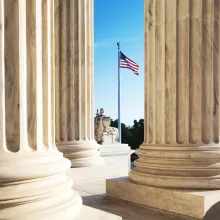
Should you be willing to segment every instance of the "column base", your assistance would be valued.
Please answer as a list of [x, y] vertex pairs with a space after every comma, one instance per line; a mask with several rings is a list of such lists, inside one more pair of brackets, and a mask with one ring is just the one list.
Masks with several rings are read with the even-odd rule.
[[100, 156], [100, 152], [98, 150], [98, 146], [97, 142], [92, 140], [93, 141], [81, 141], [67, 142], [63, 142], [57, 143], [57, 146], [58, 150], [62, 152], [65, 158], [69, 159], [71, 162], [71, 167], [75, 168], [84, 167], [88, 167], [99, 166], [104, 164], [104, 159]]
[[70, 168], [70, 163], [67, 159], [63, 158], [61, 153], [56, 150], [49, 150], [51, 151], [23, 152], [19, 152], [15, 154], [7, 152], [3, 160], [0, 161], [0, 220], [4, 219], [13, 220], [49, 220], [47, 219], [59, 220], [65, 218], [65, 220], [73, 220], [79, 215], [82, 205], [82, 201], [80, 196], [76, 192], [72, 190], [73, 181], [64, 173]]
[[187, 216], [198, 219], [202, 219], [206, 214], [210, 208], [220, 201], [220, 190], [213, 190], [209, 191], [201, 190], [183, 190], [165, 189], [141, 185], [137, 183], [133, 182], [127, 177], [115, 179], [110, 179], [106, 181], [106, 194], [107, 196], [132, 202], [143, 205], [162, 210], [170, 214], [172, 213], [176, 215]]
[[140, 148], [136, 150], [136, 153], [140, 158], [134, 161], [135, 166], [129, 174], [131, 180], [140, 184], [154, 187], [176, 189], [198, 189], [196, 190], [205, 189], [210, 189], [220, 190], [220, 180], [219, 176], [220, 172], [220, 149], [217, 144], [209, 145], [202, 145], [198, 144], [198, 146], [188, 145], [187, 144], [179, 146], [175, 145], [149, 145], [143, 144]]

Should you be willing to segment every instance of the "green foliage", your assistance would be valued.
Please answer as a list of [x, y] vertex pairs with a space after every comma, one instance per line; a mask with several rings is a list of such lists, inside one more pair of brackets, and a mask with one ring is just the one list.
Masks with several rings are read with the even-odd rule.
[[[123, 123], [121, 123], [121, 125], [122, 131], [121, 129], [122, 137], [122, 143], [126, 143], [127, 144], [133, 149], [137, 149], [143, 143], [144, 139], [144, 119], [140, 119], [139, 121], [135, 120], [134, 119], [134, 123], [132, 127], [127, 126]], [[115, 127], [118, 128], [118, 120], [115, 120], [111, 122], [111, 127]]]

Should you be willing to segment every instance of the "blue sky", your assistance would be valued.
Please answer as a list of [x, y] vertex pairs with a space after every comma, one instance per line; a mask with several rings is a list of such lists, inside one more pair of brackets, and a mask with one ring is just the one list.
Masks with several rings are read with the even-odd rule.
[[95, 68], [95, 112], [102, 107], [105, 109], [105, 114], [109, 116], [113, 119], [117, 119], [118, 99], [117, 85], [118, 81], [117, 61], [118, 57], [117, 50], [117, 42], [120, 41], [121, 45], [121, 51], [128, 57], [134, 61], [139, 65], [139, 76], [136, 76], [130, 69], [121, 69], [121, 121], [127, 125], [133, 125], [133, 120], [143, 118], [144, 116], [144, 82], [143, 84], [144, 76], [143, 72], [144, 70], [144, 20], [143, 15], [144, 11], [143, 6], [143, 0], [94, 0], [95, 6], [94, 5], [95, 39], [95, 58], [94, 62]]

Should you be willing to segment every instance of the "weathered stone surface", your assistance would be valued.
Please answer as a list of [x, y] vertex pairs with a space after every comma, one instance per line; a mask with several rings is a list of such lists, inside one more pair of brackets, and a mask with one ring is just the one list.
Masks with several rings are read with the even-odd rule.
[[141, 185], [132, 181], [125, 177], [126, 178], [111, 179], [107, 180], [106, 185], [106, 196], [112, 197], [132, 202], [154, 208], [166, 211], [170, 213], [177, 213], [181, 216], [189, 216], [193, 218], [202, 219], [206, 214], [220, 199], [220, 190], [210, 190], [212, 191], [204, 190], [185, 190], [169, 189], [165, 189]]

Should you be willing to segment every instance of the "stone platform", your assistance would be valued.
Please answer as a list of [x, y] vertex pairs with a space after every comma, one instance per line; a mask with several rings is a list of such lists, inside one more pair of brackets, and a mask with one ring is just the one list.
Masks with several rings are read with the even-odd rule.
[[103, 220], [101, 219], [106, 220], [121, 220], [123, 219], [119, 216], [117, 216], [113, 214], [109, 213], [93, 208], [84, 205], [82, 208], [81, 213], [75, 220]]
[[74, 183], [73, 188], [78, 191], [81, 196], [97, 194], [102, 194], [106, 192], [106, 179], [115, 178], [123, 176], [128, 176], [130, 169], [130, 156], [133, 152], [127, 144], [114, 144], [110, 145], [100, 145], [99, 150], [101, 154], [105, 161], [104, 165], [90, 167], [72, 168], [67, 171], [67, 175], [73, 179]]
[[[129, 202], [114, 198], [108, 197], [104, 194], [100, 195], [95, 195], [83, 197], [82, 197], [84, 205], [89, 206], [110, 213], [114, 214], [118, 216], [121, 216], [123, 220], [198, 220], [194, 218], [183, 218], [175, 216], [175, 215], [163, 212], [160, 210], [155, 209], [145, 206]], [[207, 220], [219, 220], [219, 218], [210, 218], [208, 219], [204, 219]]]
[[[152, 187], [137, 184], [133, 182], [126, 177], [122, 178], [114, 179], [107, 180], [106, 187], [106, 194], [107, 196], [135, 203], [149, 207], [155, 208], [159, 210], [164, 211], [173, 215], [177, 215], [182, 218], [187, 219], [190, 217], [194, 219], [207, 219], [206, 215], [214, 217], [209, 219], [220, 219], [220, 214], [218, 210], [220, 210], [220, 205], [216, 203], [220, 200], [220, 190], [206, 191], [201, 191], [171, 190]], [[218, 211], [218, 214], [215, 212]]]

